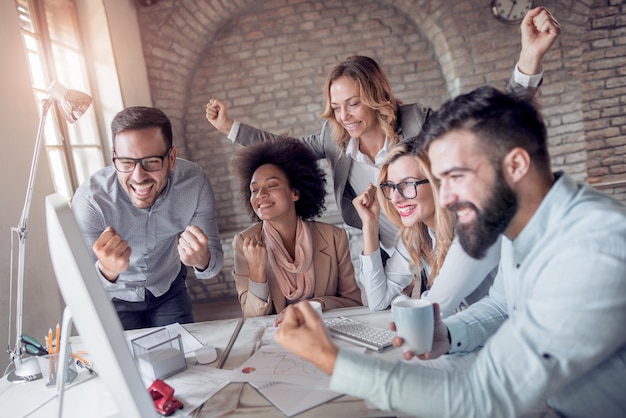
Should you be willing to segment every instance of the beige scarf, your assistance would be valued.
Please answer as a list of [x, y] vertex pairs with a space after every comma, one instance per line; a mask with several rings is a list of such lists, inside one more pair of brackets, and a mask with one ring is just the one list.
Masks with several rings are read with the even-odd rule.
[[307, 299], [313, 297], [315, 279], [313, 262], [313, 253], [311, 233], [308, 224], [298, 217], [296, 232], [295, 260], [292, 260], [283, 243], [279, 234], [269, 222], [263, 222], [263, 239], [266, 244], [269, 263], [282, 293], [289, 300]]

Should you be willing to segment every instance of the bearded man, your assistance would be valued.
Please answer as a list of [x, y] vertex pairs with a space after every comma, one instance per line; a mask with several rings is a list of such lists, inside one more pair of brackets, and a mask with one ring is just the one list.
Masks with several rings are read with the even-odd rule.
[[[451, 353], [479, 351], [473, 363], [463, 372], [428, 368], [418, 364], [396, 363], [338, 348], [329, 338], [322, 322], [307, 305], [292, 305], [275, 337], [280, 344], [331, 374], [330, 390], [366, 398], [381, 408], [399, 410], [422, 417], [503, 417], [526, 416], [545, 400], [550, 407], [541, 413], [553, 417], [626, 417], [626, 332], [626, 207], [589, 186], [577, 184], [565, 173], [552, 173], [548, 151], [546, 127], [537, 109], [530, 103], [486, 86], [447, 102], [429, 121], [420, 135], [429, 153], [433, 175], [440, 180], [439, 204], [455, 211], [460, 242], [467, 253], [478, 258], [503, 234], [499, 272], [487, 297], [443, 321], [435, 304], [435, 327], [432, 351], [417, 357], [425, 360]], [[394, 346], [403, 343], [397, 336]]]

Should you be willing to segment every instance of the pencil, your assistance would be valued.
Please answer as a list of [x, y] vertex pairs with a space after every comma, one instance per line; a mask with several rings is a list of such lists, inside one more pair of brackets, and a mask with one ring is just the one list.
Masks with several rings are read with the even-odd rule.
[[72, 357], [84, 364], [86, 365], [90, 365], [91, 364], [90, 361], [82, 357], [75, 353], [72, 353]]
[[46, 341], [48, 348], [48, 353], [50, 354], [54, 354], [55, 352], [52, 342], [52, 329], [50, 328], [47, 336]]
[[59, 347], [60, 341], [60, 327], [58, 322], [56, 326], [55, 346], [55, 352], [58, 353], [60, 352], [60, 345]]
[[239, 333], [244, 323], [244, 318], [240, 318], [232, 335], [225, 349], [220, 358], [216, 367], [218, 369], [222, 368]]

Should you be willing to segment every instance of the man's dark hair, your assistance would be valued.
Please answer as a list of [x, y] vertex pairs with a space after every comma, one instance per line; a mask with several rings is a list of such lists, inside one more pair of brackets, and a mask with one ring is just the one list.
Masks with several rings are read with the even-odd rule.
[[456, 130], [466, 130], [474, 133], [481, 142], [485, 151], [493, 163], [500, 163], [503, 157], [514, 148], [519, 147], [527, 151], [531, 158], [533, 164], [541, 170], [550, 171], [550, 159], [547, 143], [547, 132], [545, 124], [538, 110], [529, 100], [504, 93], [495, 88], [486, 86], [450, 100], [446, 103], [428, 119], [420, 134], [419, 142], [423, 143], [426, 148], [445, 133]]
[[261, 166], [267, 164], [275, 165], [284, 173], [288, 180], [291, 188], [297, 190], [300, 198], [295, 202], [295, 209], [298, 216], [305, 220], [309, 220], [322, 214], [325, 209], [324, 202], [326, 194], [325, 187], [326, 181], [324, 171], [318, 166], [316, 157], [308, 146], [296, 139], [288, 137], [280, 137], [275, 140], [271, 140], [243, 148], [238, 151], [231, 163], [232, 172], [239, 178], [240, 186], [240, 196], [253, 220], [259, 220], [249, 201], [251, 196], [250, 183], [254, 172]]
[[171, 123], [169, 119], [164, 112], [159, 109], [150, 107], [134, 106], [136, 107], [128, 107], [119, 112], [114, 118], [111, 124], [111, 128], [114, 147], [115, 145], [115, 138], [118, 133], [128, 130], [138, 130], [156, 127], [160, 128], [167, 149], [171, 148], [173, 143], [173, 137]]

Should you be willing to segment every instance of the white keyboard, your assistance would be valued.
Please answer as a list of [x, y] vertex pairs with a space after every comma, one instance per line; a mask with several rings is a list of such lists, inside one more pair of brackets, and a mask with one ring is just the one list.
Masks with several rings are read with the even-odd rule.
[[392, 345], [392, 339], [396, 334], [390, 330], [377, 327], [370, 325], [348, 317], [337, 317], [324, 320], [332, 336], [367, 348], [374, 351], [381, 352], [385, 348]]

